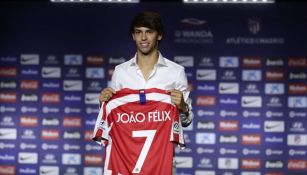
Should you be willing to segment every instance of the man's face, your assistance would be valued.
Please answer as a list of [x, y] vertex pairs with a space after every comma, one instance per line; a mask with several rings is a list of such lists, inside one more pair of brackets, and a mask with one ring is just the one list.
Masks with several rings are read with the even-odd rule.
[[158, 34], [159, 33], [155, 30], [150, 29], [146, 27], [136, 27], [135, 26], [134, 31], [132, 34], [133, 39], [136, 43], [137, 49], [138, 51], [145, 55], [147, 55], [151, 53], [155, 50], [158, 49], [158, 41], [162, 39], [162, 36]]

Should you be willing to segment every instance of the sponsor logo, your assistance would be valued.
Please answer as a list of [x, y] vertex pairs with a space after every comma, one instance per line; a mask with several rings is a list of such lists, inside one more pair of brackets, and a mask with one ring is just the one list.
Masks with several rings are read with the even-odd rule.
[[199, 66], [212, 67], [215, 65], [212, 58], [208, 57], [203, 57], [200, 62], [199, 65]]
[[81, 133], [78, 131], [64, 131], [63, 136], [64, 139], [81, 139]]
[[16, 166], [4, 165], [0, 165], [0, 174], [3, 175], [15, 175], [16, 173]]
[[81, 109], [79, 108], [75, 108], [65, 107], [64, 110], [64, 112], [68, 114], [71, 113], [81, 113]]
[[219, 114], [220, 114], [221, 117], [233, 117], [238, 116], [238, 112], [235, 111], [221, 110]]
[[276, 169], [283, 168], [283, 164], [284, 165], [282, 161], [278, 160], [269, 160], [271, 161], [266, 161], [265, 164], [265, 168], [269, 168]]
[[245, 86], [243, 92], [247, 94], [259, 94], [260, 93], [259, 86], [258, 84], [250, 83], [246, 85]]
[[37, 149], [37, 145], [35, 144], [30, 144], [29, 142], [29, 144], [22, 142], [20, 145], [20, 149], [23, 150], [28, 149], [32, 149], [36, 150]]
[[220, 135], [219, 138], [219, 143], [237, 143], [238, 141], [238, 137], [235, 135]]
[[206, 148], [198, 147], [196, 151], [198, 155], [199, 154], [211, 154], [215, 153], [215, 150], [210, 148]]
[[38, 162], [38, 155], [37, 153], [29, 152], [19, 152], [18, 155], [18, 163], [23, 164], [37, 164]]
[[239, 67], [239, 61], [238, 57], [228, 56], [223, 56], [219, 58], [219, 66], [221, 67], [230, 68], [234, 68]]
[[307, 97], [301, 96], [289, 96], [288, 99], [288, 107], [291, 108], [307, 108]]
[[241, 172], [241, 175], [261, 175], [261, 173], [259, 172]]
[[251, 149], [245, 148], [242, 150], [242, 154], [245, 155], [259, 155], [261, 153], [260, 150], [255, 149]]
[[21, 80], [20, 87], [21, 89], [30, 90], [34, 90], [38, 89], [38, 81], [34, 80]]
[[291, 128], [290, 126], [289, 131], [294, 132], [305, 132], [306, 130], [303, 122], [297, 121], [291, 123]]
[[259, 96], [243, 96], [241, 99], [241, 106], [243, 107], [256, 108], [260, 108], [262, 105], [262, 98]]
[[83, 174], [86, 175], [98, 175], [102, 174], [102, 168], [94, 167], [84, 167], [84, 171]]
[[288, 164], [287, 166], [289, 170], [307, 170], [307, 161], [305, 160], [288, 160]]
[[104, 61], [104, 58], [99, 56], [88, 56], [86, 59], [86, 63], [90, 65], [103, 65]]
[[257, 57], [245, 57], [247, 58], [243, 58], [242, 63], [243, 68], [260, 68], [261, 64], [261, 58]]
[[283, 102], [280, 100], [283, 98], [277, 97], [268, 97], [270, 98], [266, 99], [267, 100], [266, 105], [268, 107], [282, 107], [283, 106]]
[[216, 142], [216, 137], [215, 133], [196, 133], [196, 144], [215, 144]]
[[285, 91], [284, 84], [280, 83], [266, 83], [265, 86], [265, 94], [274, 95], [280, 95], [285, 93]]
[[41, 163], [50, 164], [55, 164], [59, 161], [56, 160], [56, 155], [52, 153], [48, 153], [44, 155], [41, 161], [43, 162]]
[[61, 76], [61, 68], [59, 67], [43, 67], [42, 70], [41, 74], [43, 75], [40, 75], [44, 78], [60, 78]]
[[47, 117], [49, 118], [45, 117], [43, 118], [42, 119], [42, 126], [59, 126], [60, 121], [59, 120], [58, 118], [54, 117]]
[[283, 59], [279, 58], [272, 59], [268, 58], [267, 60], [266, 58], [266, 66], [270, 67], [268, 66], [275, 66], [273, 67], [280, 66], [284, 66], [284, 63]]
[[59, 89], [60, 87], [60, 83], [58, 82], [52, 81], [54, 82], [50, 81], [47, 81], [49, 82], [43, 82], [42, 87], [48, 89]]
[[258, 130], [261, 129], [261, 125], [259, 123], [251, 122], [246, 122], [248, 123], [243, 123], [242, 125], [242, 129], [254, 130]]
[[198, 109], [197, 114], [199, 117], [208, 116], [214, 116], [215, 114], [215, 112], [214, 111], [206, 110], [199, 110]]
[[198, 162], [197, 167], [202, 168], [213, 168], [214, 166], [212, 160], [208, 158], [202, 158], [199, 160], [199, 164]]
[[43, 143], [41, 146], [42, 149], [45, 150], [58, 150], [59, 148], [59, 146], [55, 144], [51, 144]]
[[4, 154], [0, 154], [0, 161], [3, 162], [11, 162], [15, 161], [15, 156], [14, 155]]
[[34, 113], [38, 112], [38, 108], [36, 107], [22, 106], [21, 108], [21, 112], [24, 113], [30, 113], [28, 112], [33, 113]]
[[60, 94], [56, 93], [43, 93], [42, 98], [42, 103], [60, 103]]
[[71, 153], [63, 153], [62, 156], [62, 164], [65, 165], [81, 165], [81, 154]]
[[80, 122], [82, 122], [80, 117], [64, 117], [63, 122], [63, 126], [66, 127], [81, 127], [82, 123]]
[[242, 80], [245, 81], [261, 81], [262, 79], [262, 74], [261, 70], [242, 70]]
[[2, 118], [0, 122], [0, 126], [14, 126], [15, 124], [14, 120], [12, 116], [7, 116], [3, 115], [5, 116], [1, 117]]
[[280, 81], [284, 80], [284, 75], [283, 71], [271, 70], [270, 71], [266, 71], [265, 74], [265, 80], [270, 81]]
[[0, 57], [0, 62], [7, 63], [13, 63], [17, 62], [17, 58], [16, 57], [12, 57], [8, 56], [7, 57], [3, 56], [4, 57]]
[[38, 100], [38, 95], [36, 94], [21, 94], [21, 96], [20, 100], [23, 102], [37, 102]]
[[82, 97], [78, 95], [70, 94], [72, 95], [64, 95], [64, 101], [75, 102], [81, 102], [82, 101]]
[[176, 156], [175, 158], [175, 162], [176, 168], [192, 168], [193, 166], [193, 158], [191, 157], [182, 157]]
[[195, 175], [216, 175], [215, 172], [216, 171], [202, 170], [196, 170], [195, 173]]
[[39, 55], [37, 54], [21, 54], [20, 59], [20, 64], [25, 65], [38, 65], [39, 63]]
[[86, 92], [85, 97], [84, 101], [85, 99], [85, 104], [95, 104], [95, 105], [99, 104], [99, 98], [100, 94], [98, 93], [87, 93]]
[[59, 61], [55, 55], [49, 55], [46, 57], [46, 61], [45, 59], [44, 64], [51, 65], [55, 65], [59, 64]]
[[194, 65], [194, 57], [192, 56], [175, 56], [174, 58], [174, 62], [175, 62], [185, 67], [193, 67]]
[[258, 159], [241, 159], [241, 168], [247, 170], [257, 170], [261, 168], [261, 161]]
[[238, 76], [234, 70], [226, 70], [222, 72], [221, 76], [221, 80], [238, 80]]
[[91, 141], [93, 137], [93, 132], [89, 130], [86, 130], [84, 133], [84, 140], [89, 141]]
[[270, 143], [283, 143], [284, 141], [283, 137], [271, 136], [266, 136], [265, 138], [265, 142]]
[[0, 93], [0, 102], [3, 103], [16, 103], [17, 99], [17, 95], [16, 93], [8, 92], [7, 93], [3, 92], [4, 93]]
[[197, 129], [200, 129], [211, 130], [215, 129], [215, 123], [212, 121], [199, 121], [197, 124]]
[[267, 115], [265, 116], [269, 118], [278, 117], [283, 117], [284, 116], [283, 112], [275, 111], [267, 111], [265, 115]]
[[264, 131], [267, 132], [285, 132], [285, 122], [283, 121], [265, 121], [264, 124]]
[[216, 104], [216, 97], [214, 96], [197, 96], [196, 104], [199, 106], [215, 106]]
[[267, 156], [277, 155], [281, 156], [279, 155], [283, 155], [283, 150], [278, 150], [266, 149], [265, 152]]
[[101, 82], [99, 81], [90, 81], [88, 86], [87, 89], [89, 91], [101, 91], [102, 87], [103, 89]]
[[34, 130], [30, 129], [26, 129], [22, 132], [21, 137], [21, 139], [36, 139], [36, 134], [35, 136]]
[[66, 91], [82, 91], [83, 89], [83, 81], [81, 80], [64, 80], [63, 85], [63, 90]]
[[293, 84], [294, 83], [290, 84], [292, 83], [288, 84], [288, 94], [297, 95], [295, 94], [302, 95], [307, 95], [307, 84], [304, 84], [300, 83], [302, 84], [297, 83]]
[[219, 122], [219, 130], [222, 131], [238, 131], [239, 129], [239, 122], [235, 120], [223, 120]]
[[60, 131], [58, 130], [49, 130], [45, 129], [41, 131], [41, 139], [46, 140], [59, 140], [60, 138]]
[[41, 166], [40, 165], [39, 170], [40, 175], [60, 175], [60, 170], [58, 166]]
[[80, 148], [81, 150], [80, 145], [65, 144], [64, 144], [63, 147], [63, 148], [65, 151], [76, 150], [80, 150]]
[[305, 118], [307, 115], [307, 113], [305, 112], [290, 111], [289, 113], [289, 117], [292, 118], [298, 117], [303, 118]]
[[77, 78], [81, 77], [80, 70], [77, 68], [74, 67], [70, 68], [66, 70], [65, 71], [65, 77], [72, 78]]
[[123, 57], [116, 58], [110, 57], [109, 60], [109, 64], [120, 64], [126, 61], [127, 60]]
[[103, 159], [101, 155], [93, 154], [85, 154], [84, 157], [84, 164], [87, 165], [102, 165], [103, 163]]
[[218, 158], [218, 168], [221, 169], [238, 169], [239, 167], [239, 162], [238, 158]]
[[287, 144], [290, 146], [307, 146], [307, 135], [305, 134], [288, 134], [287, 137]]
[[17, 129], [13, 128], [0, 128], [0, 140], [16, 140], [17, 138]]
[[39, 74], [39, 73], [37, 69], [27, 68], [25, 69], [21, 69], [21, 75], [31, 76], [35, 76]]
[[291, 67], [307, 67], [307, 58], [289, 58], [288, 62], [288, 66]]
[[0, 89], [14, 89], [18, 86], [17, 85], [16, 81], [9, 81], [1, 80], [0, 83]]
[[196, 80], [208, 80], [206, 81], [216, 80], [217, 76], [216, 70], [210, 69], [197, 69], [196, 72]]
[[198, 85], [196, 86], [196, 90], [201, 91], [215, 91], [216, 89], [215, 85], [203, 84], [205, 85]]
[[86, 68], [86, 78], [93, 79], [103, 79], [105, 77], [104, 68], [100, 68], [96, 67], [98, 68]]
[[289, 80], [306, 80], [307, 78], [307, 74], [304, 72], [290, 72], [289, 75]]
[[239, 92], [239, 84], [237, 83], [219, 83], [219, 93], [222, 94], [238, 94]]
[[20, 124], [18, 125], [25, 127], [37, 127], [38, 125], [38, 117], [26, 116], [21, 116], [20, 119]]
[[[85, 150], [88, 151], [101, 151], [102, 149], [102, 147], [98, 145], [94, 144], [96, 145], [86, 144], [85, 146]], [[180, 151], [182, 151], [181, 149]]]
[[242, 114], [244, 115], [242, 116], [246, 118], [251, 117], [260, 117], [260, 112], [256, 111], [252, 111], [244, 110]]
[[244, 145], [260, 145], [261, 143], [261, 135], [259, 134], [242, 134], [241, 139], [241, 143]]
[[75, 66], [84, 64], [83, 63], [83, 59], [82, 55], [72, 54], [67, 54], [69, 55], [64, 55], [64, 65], [70, 65]]
[[220, 104], [229, 105], [235, 105], [239, 103], [238, 100], [233, 98], [227, 97], [226, 98], [220, 97], [219, 102]]
[[227, 148], [229, 149], [225, 148], [220, 148], [219, 152], [220, 152], [221, 155], [230, 154], [237, 154], [238, 153], [237, 149], [233, 149]]
[[306, 156], [307, 155], [307, 151], [305, 150], [290, 149], [288, 153], [290, 156]]

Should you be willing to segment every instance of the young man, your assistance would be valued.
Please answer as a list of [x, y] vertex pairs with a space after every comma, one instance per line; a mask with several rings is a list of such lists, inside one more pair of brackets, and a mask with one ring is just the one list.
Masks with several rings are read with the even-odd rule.
[[[188, 126], [191, 122], [194, 114], [191, 111], [191, 101], [189, 98], [189, 90], [186, 75], [183, 67], [163, 57], [158, 50], [158, 47], [163, 37], [163, 26], [161, 16], [154, 12], [142, 12], [135, 16], [131, 24], [130, 30], [133, 40], [135, 41], [137, 50], [135, 56], [131, 59], [115, 67], [115, 69], [113, 73], [110, 87], [103, 89], [100, 96], [100, 103], [107, 102], [112, 96], [116, 95], [116, 91], [127, 88], [130, 89], [152, 89], [152, 88], [165, 90], [170, 96], [171, 102], [177, 107], [178, 113], [177, 113], [180, 117], [181, 125], [184, 127]], [[164, 171], [159, 169], [159, 172], [169, 172], [169, 170]], [[115, 143], [113, 143], [113, 148]], [[168, 154], [173, 154], [173, 152]]]

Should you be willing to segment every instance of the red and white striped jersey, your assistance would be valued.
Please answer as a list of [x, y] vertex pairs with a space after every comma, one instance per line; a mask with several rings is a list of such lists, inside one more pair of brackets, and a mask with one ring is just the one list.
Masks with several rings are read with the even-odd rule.
[[122, 175], [131, 174], [154, 175], [172, 175], [172, 167], [174, 147], [174, 143], [184, 145], [183, 133], [177, 108], [171, 102], [170, 96], [165, 90], [153, 89], [140, 90], [124, 89], [116, 92], [110, 100], [102, 105], [96, 123], [93, 139], [105, 146], [105, 155], [104, 174]]

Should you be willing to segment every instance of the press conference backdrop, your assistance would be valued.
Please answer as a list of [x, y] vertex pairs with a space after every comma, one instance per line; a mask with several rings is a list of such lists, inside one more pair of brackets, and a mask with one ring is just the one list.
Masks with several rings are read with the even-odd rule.
[[92, 132], [98, 111], [98, 98], [100, 90], [107, 86], [114, 67], [135, 55], [135, 47], [129, 32], [129, 25], [132, 18], [137, 12], [144, 10], [156, 10], [164, 17], [165, 33], [160, 49], [163, 55], [185, 67], [193, 101], [194, 121], [185, 131], [186, 149], [176, 149], [177, 175], [307, 175], [307, 169], [307, 44], [306, 4], [248, 5], [189, 5], [165, 3], [125, 4], [87, 4], [1, 3], [0, 82], [0, 174], [81, 175], [102, 175], [103, 155], [102, 147], [91, 141]]

